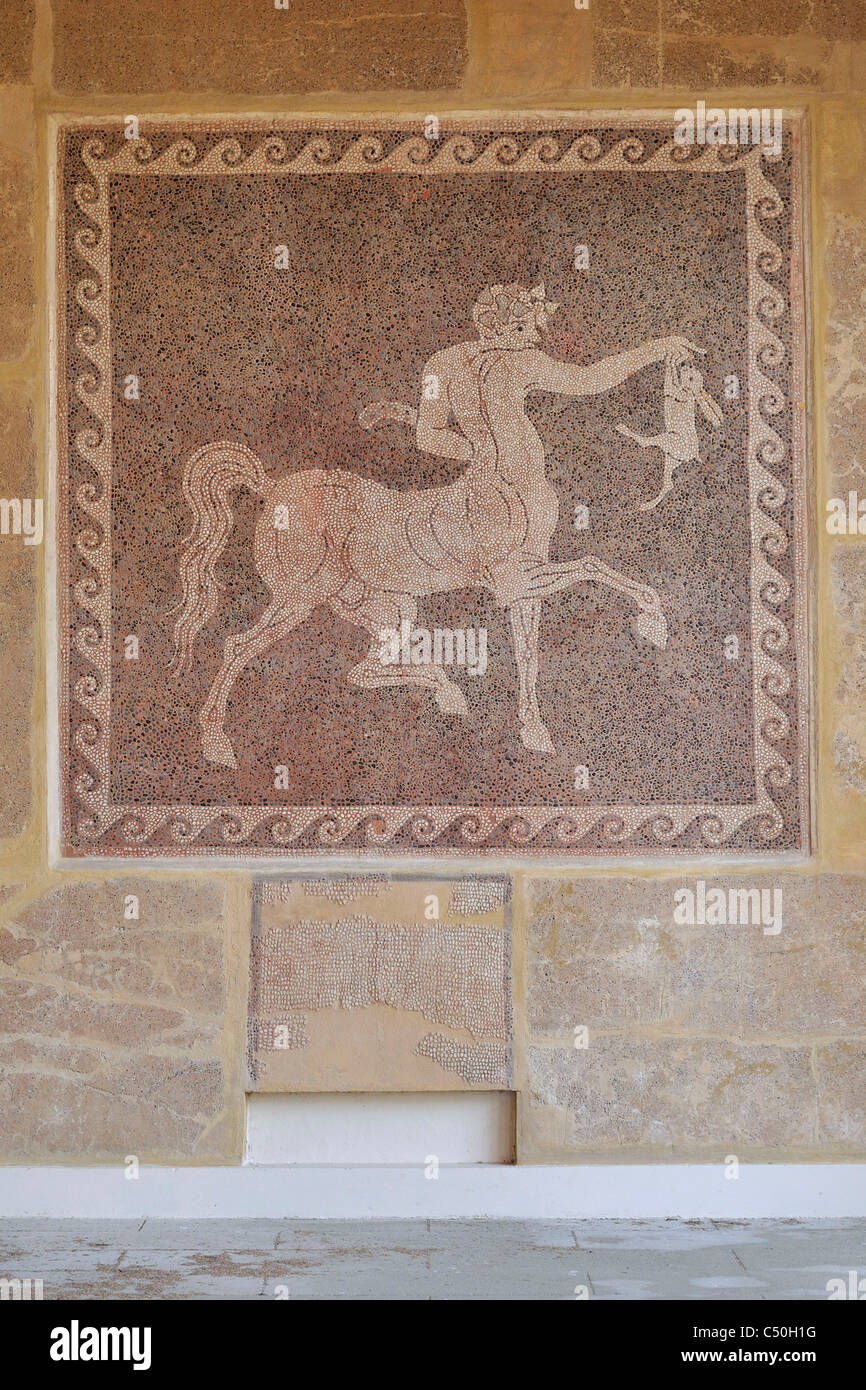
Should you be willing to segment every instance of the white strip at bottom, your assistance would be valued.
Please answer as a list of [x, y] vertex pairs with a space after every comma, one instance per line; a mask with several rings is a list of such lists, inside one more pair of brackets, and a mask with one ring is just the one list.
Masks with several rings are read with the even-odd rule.
[[866, 1216], [866, 1163], [799, 1165], [740, 1165], [738, 1178], [726, 1178], [724, 1165], [533, 1166], [477, 1165], [439, 1165], [438, 1176], [427, 1176], [429, 1165], [361, 1166], [246, 1165], [235, 1167], [140, 1167], [138, 1178], [128, 1179], [122, 1167], [0, 1167], [0, 1219], [45, 1218], [134, 1219], [425, 1219], [572, 1220], [596, 1218], [665, 1219], [849, 1218]]

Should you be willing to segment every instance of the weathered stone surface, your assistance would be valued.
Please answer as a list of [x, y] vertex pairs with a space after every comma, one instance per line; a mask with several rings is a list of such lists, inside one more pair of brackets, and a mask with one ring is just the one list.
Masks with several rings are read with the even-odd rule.
[[[863, 179], [863, 170], [866, 165], [866, 105], [861, 101], [853, 103], [849, 100], [826, 99], [821, 105], [816, 140], [821, 152], [821, 202], [828, 214], [852, 214], [860, 220], [866, 220], [866, 186]], [[866, 43], [851, 47], [866, 54]], [[816, 265], [816, 275], [824, 268]]]
[[818, 1094], [818, 1119], [820, 1138], [827, 1142], [854, 1147], [861, 1152], [866, 1148], [866, 1043], [862, 1038], [849, 1041], [840, 1041], [817, 1047], [816, 1052], [816, 1067]]
[[656, 33], [659, 28], [659, 7], [658, 0], [592, 0], [591, 8], [596, 32], [620, 29], [649, 33]]
[[[0, 927], [0, 1148], [5, 1161], [26, 1162], [68, 1157], [120, 1160], [128, 1154], [157, 1159], [235, 1160], [239, 1159], [242, 1097], [235, 1062], [223, 1059], [227, 976], [223, 887], [214, 882], [115, 877], [110, 879], [60, 883], [20, 908], [11, 903]], [[138, 898], [138, 919], [126, 917], [130, 896]], [[234, 1040], [234, 1058], [239, 1063], [240, 1038]]]
[[34, 0], [17, 0], [14, 4], [4, 6], [2, 24], [0, 28], [0, 82], [26, 82], [30, 79], [35, 7]]
[[757, 8], [743, 0], [719, 15], [697, 0], [664, 0], [661, 10], [643, 0], [594, 0], [593, 55], [593, 84], [602, 87], [690, 87], [706, 93], [724, 87], [789, 85], [844, 91], [850, 88], [860, 40], [866, 35], [866, 12], [857, 0], [816, 7], [806, 2]]
[[[866, 876], [788, 872], [703, 878], [707, 890], [723, 888], [730, 921], [732, 906], [742, 914], [739, 925], [691, 925], [674, 922], [675, 891], [687, 887], [697, 894], [698, 874], [646, 879], [536, 879], [526, 883], [528, 1087], [521, 1111], [520, 1158], [548, 1162], [583, 1153], [693, 1152], [697, 1155], [831, 1151], [847, 1156], [862, 1150], [866, 1117], [863, 1099], [863, 1055], [866, 1048]], [[760, 918], [753, 926], [750, 900], [728, 894], [753, 887], [769, 889], [764, 924], [782, 930], [765, 934]], [[575, 1045], [577, 1028], [588, 1029], [588, 1046]]]
[[[697, 89], [700, 93], [717, 88], [744, 86], [770, 86], [795, 80], [789, 73], [789, 64], [795, 64], [798, 75], [798, 85], [817, 86], [820, 80], [819, 68], [803, 60], [802, 51], [795, 57], [783, 44], [775, 43], [756, 44], [752, 39], [727, 38], [706, 40], [663, 36], [661, 58], [662, 80], [665, 86]], [[829, 48], [825, 45], [820, 49], [825, 61], [829, 61]]]
[[[828, 304], [825, 334], [824, 370], [827, 401], [827, 451], [833, 495], [846, 499], [848, 488], [859, 489], [860, 495], [866, 495], [866, 317], [863, 312], [866, 301], [866, 221], [851, 213], [831, 213], [827, 214], [827, 238], [824, 250]], [[825, 497], [818, 515], [826, 516]]]
[[861, 539], [840, 541], [832, 547], [830, 558], [830, 594], [836, 618], [824, 648], [827, 702], [824, 724], [822, 797], [821, 808], [825, 843], [835, 862], [862, 868], [864, 861], [863, 847], [866, 842], [866, 657], [863, 644], [866, 619], [866, 543]]
[[525, 0], [505, 0], [492, 6], [488, 0], [469, 0], [468, 7], [472, 40], [466, 85], [486, 96], [536, 96], [588, 86], [590, 77], [592, 17], [589, 11], [580, 11], [557, 0], [537, 0], [529, 6]]
[[734, 0], [721, 10], [706, 5], [703, 0], [661, 0], [661, 26], [663, 31], [715, 38], [716, 34], [784, 36], [807, 34], [829, 38], [852, 39], [866, 36], [866, 13], [860, 0], [823, 0], [817, 5], [810, 0], [775, 0], [763, 5], [755, 5], [752, 0]]
[[659, 85], [661, 78], [659, 37], [657, 33], [635, 33], [623, 30], [601, 31], [595, 30], [593, 37], [592, 70], [592, 83], [595, 88], [653, 88]]
[[[31, 811], [31, 717], [33, 700], [36, 587], [40, 547], [25, 544], [22, 535], [0, 535], [0, 651], [3, 657], [3, 678], [0, 684], [0, 837], [12, 837], [24, 831]], [[36, 478], [33, 409], [29, 400], [19, 391], [5, 390], [0, 391], [0, 456], [3, 460], [1, 495], [8, 500], [34, 499], [37, 488]]]
[[131, 11], [106, 5], [100, 0], [53, 0], [54, 82], [61, 92], [219, 91], [261, 93], [452, 88], [460, 84], [466, 57], [466, 20], [463, 0], [438, 0], [418, 5], [411, 0], [393, 0], [385, 7], [377, 0], [310, 0], [299, 14], [293, 4], [278, 10], [270, 0], [144, 0]]
[[849, 45], [849, 62], [847, 70], [847, 89], [853, 92], [862, 93], [866, 92], [866, 41], [860, 41]]
[[10, 881], [0, 885], [0, 907], [8, 902], [19, 893], [23, 892], [25, 888], [25, 884], [20, 881]]
[[32, 224], [34, 131], [32, 97], [27, 88], [0, 89], [0, 358], [16, 357], [25, 349], [33, 320], [34, 302]]
[[[858, 794], [857, 801], [866, 794], [866, 544], [836, 545], [831, 555], [832, 598], [838, 621], [836, 648], [836, 665], [838, 676], [835, 692], [836, 706], [834, 711], [832, 753], [835, 771], [845, 791]], [[838, 815], [842, 808], [838, 803], [835, 809]]]
[[741, 1157], [749, 1151], [812, 1147], [816, 1143], [815, 1092], [810, 1046], [740, 1045], [722, 1040], [590, 1036], [588, 1048], [530, 1047], [528, 1089], [522, 1097], [518, 1157], [524, 1161], [563, 1161], [582, 1152], [641, 1151], [648, 1157], [688, 1152], [722, 1159], [730, 1153]]
[[[764, 888], [767, 932], [762, 925], [685, 925], [674, 922], [675, 890], [696, 887], [696, 876], [660, 879], [535, 880], [526, 888], [530, 910], [527, 969], [528, 1021], [531, 1035], [565, 1039], [581, 1024], [591, 1029], [658, 1028], [673, 1032], [722, 1035], [751, 1041], [863, 1030], [866, 1034], [866, 876], [768, 874], [705, 878], [706, 889], [721, 888], [739, 918], [752, 920], [751, 901], [730, 891]], [[777, 908], [781, 930], [772, 931]]]

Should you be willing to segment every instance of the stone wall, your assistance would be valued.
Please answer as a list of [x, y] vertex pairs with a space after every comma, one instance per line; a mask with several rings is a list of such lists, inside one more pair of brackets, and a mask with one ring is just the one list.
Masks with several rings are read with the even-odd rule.
[[[514, 1065], [519, 1101], [519, 1161], [862, 1158], [866, 1147], [866, 1016], [862, 978], [866, 943], [866, 534], [827, 534], [826, 500], [866, 489], [866, 14], [862, 0], [769, 0], [761, 7], [738, 0], [718, 12], [692, 0], [592, 0], [580, 11], [568, 0], [440, 0], [434, 5], [314, 0], [282, 10], [265, 0], [149, 0], [127, 8], [93, 0], [21, 0], [4, 12], [0, 50], [0, 432], [4, 496], [49, 496], [48, 321], [46, 294], [51, 219], [48, 123], [50, 115], [261, 111], [378, 112], [540, 108], [669, 107], [695, 103], [803, 107], [810, 127], [812, 230], [810, 317], [815, 362], [809, 394], [814, 469], [815, 851], [807, 864], [743, 867], [706, 860], [682, 873], [639, 865], [517, 871], [513, 909]], [[251, 875], [241, 870], [53, 869], [49, 862], [47, 593], [53, 581], [52, 546], [28, 547], [8, 535], [0, 540], [0, 766], [0, 1155], [5, 1162], [121, 1161], [130, 1152], [151, 1161], [238, 1163], [242, 1152]], [[700, 880], [712, 887], [783, 890], [783, 929], [676, 922], [673, 895]]]

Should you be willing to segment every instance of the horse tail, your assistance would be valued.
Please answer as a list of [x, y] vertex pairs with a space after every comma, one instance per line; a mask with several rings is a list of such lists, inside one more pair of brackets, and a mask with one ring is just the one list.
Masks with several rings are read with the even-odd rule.
[[402, 402], [394, 401], [377, 401], [369, 404], [359, 412], [358, 419], [362, 428], [369, 430], [386, 421], [393, 421], [409, 425], [414, 430], [417, 426], [419, 410]]
[[261, 495], [265, 493], [268, 482], [261, 460], [244, 444], [224, 441], [203, 446], [189, 457], [183, 473], [183, 492], [193, 516], [193, 527], [182, 543], [179, 566], [182, 595], [180, 602], [170, 611], [179, 614], [174, 629], [174, 655], [170, 669], [176, 679], [191, 665], [193, 645], [198, 634], [216, 611], [222, 588], [215, 574], [216, 564], [226, 545], [234, 520], [229, 497], [234, 489], [245, 488]]

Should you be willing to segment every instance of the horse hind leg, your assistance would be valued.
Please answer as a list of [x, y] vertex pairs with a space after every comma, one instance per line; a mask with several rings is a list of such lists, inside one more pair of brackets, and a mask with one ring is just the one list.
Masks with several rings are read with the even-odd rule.
[[270, 605], [253, 627], [241, 633], [231, 635], [225, 642], [223, 663], [199, 714], [202, 737], [202, 751], [207, 761], [232, 769], [237, 767], [234, 751], [224, 727], [228, 700], [232, 687], [246, 665], [255, 657], [286, 636], [308, 616], [315, 604], [315, 600], [293, 596], [287, 600]]
[[360, 688], [370, 689], [412, 685], [419, 685], [429, 690], [442, 713], [470, 718], [470, 712], [464, 695], [459, 685], [448, 677], [442, 667], [435, 663], [405, 665], [389, 663], [383, 660], [383, 637], [385, 633], [401, 633], [402, 622], [414, 623], [418, 604], [408, 594], [399, 597], [385, 596], [370, 599], [359, 609], [351, 610], [333, 599], [331, 603], [337, 613], [371, 634], [371, 645], [368, 655], [350, 670], [347, 677], [350, 684]]
[[519, 678], [519, 716], [521, 741], [528, 750], [540, 753], [555, 753], [555, 748], [551, 735], [541, 717], [536, 690], [539, 665], [539, 630], [541, 601], [537, 599], [513, 602], [509, 609], [513, 643]]

